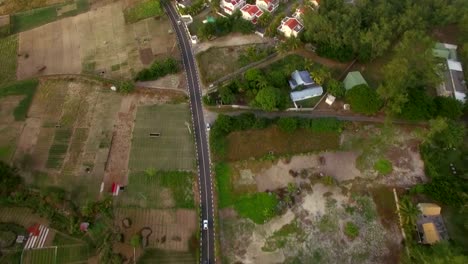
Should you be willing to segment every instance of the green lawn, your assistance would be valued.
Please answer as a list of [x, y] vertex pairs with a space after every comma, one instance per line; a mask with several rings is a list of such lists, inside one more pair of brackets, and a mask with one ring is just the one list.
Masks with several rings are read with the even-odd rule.
[[318, 97], [313, 97], [308, 99], [296, 102], [297, 105], [303, 108], [311, 108], [315, 107], [315, 105], [319, 102], [322, 97], [323, 96], [316, 96]]
[[[132, 143], [130, 154], [129, 168], [132, 173], [140, 172], [150, 168], [167, 171], [176, 170], [193, 170], [195, 163], [195, 156], [191, 120], [188, 105], [184, 104], [170, 105], [164, 105], [142, 106], [137, 109], [136, 122], [133, 132]], [[150, 136], [151, 133], [159, 133], [159, 136]]]
[[234, 207], [240, 216], [251, 219], [253, 221], [258, 224], [262, 224], [273, 217], [277, 214], [277, 206], [279, 201], [275, 194], [263, 193], [256, 193], [252, 194], [248, 194], [238, 197], [234, 204]]
[[1, 60], [0, 75], [0, 86], [11, 82], [16, 80], [17, 59], [18, 39], [17, 35], [13, 35], [5, 38], [0, 38], [0, 56]]
[[146, 1], [141, 3], [139, 3], [132, 7], [124, 10], [124, 15], [126, 23], [130, 24], [146, 18], [157, 16], [161, 16], [163, 13], [163, 11], [159, 1], [149, 0]]
[[232, 205], [235, 199], [232, 186], [231, 179], [232, 171], [230, 166], [226, 163], [218, 163], [215, 167], [216, 180], [218, 196], [218, 205], [220, 208], [224, 208], [228, 207]]
[[[25, 31], [48, 23], [53, 22], [60, 18], [72, 16], [85, 12], [89, 10], [89, 0], [75, 0], [75, 1], [70, 1], [63, 3], [35, 9], [23, 12], [17, 13], [11, 16], [11, 31], [14, 33]], [[57, 9], [64, 6], [71, 4], [74, 2], [76, 3], [76, 9], [62, 14], [61, 16], [58, 16]]]
[[162, 200], [167, 199], [162, 193], [162, 189], [168, 189], [175, 203], [175, 208], [194, 208], [194, 203], [192, 185], [193, 187], [193, 174], [188, 172], [177, 172], [179, 171], [164, 172], [152, 170], [148, 170], [147, 172], [142, 172], [131, 174], [129, 177], [129, 183], [126, 189], [126, 191], [119, 196], [119, 201], [121, 206], [125, 206], [151, 208], [167, 208], [163, 204]]
[[[14, 116], [16, 121], [21, 121], [25, 120], [34, 95], [38, 84], [38, 80], [32, 79], [34, 80], [27, 80], [14, 83], [4, 86], [0, 86], [0, 98], [3, 97], [15, 95], [24, 95], [24, 98], [20, 101], [18, 105], [14, 110]], [[0, 52], [1, 54], [1, 49]]]

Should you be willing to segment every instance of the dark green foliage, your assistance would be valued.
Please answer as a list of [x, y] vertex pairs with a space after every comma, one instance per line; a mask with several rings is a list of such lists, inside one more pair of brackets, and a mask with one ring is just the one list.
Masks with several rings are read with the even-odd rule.
[[327, 92], [336, 97], [337, 98], [343, 98], [345, 95], [346, 91], [342, 82], [340, 82], [334, 79], [332, 79], [328, 81], [325, 86]]
[[18, 105], [14, 110], [15, 121], [21, 121], [25, 120], [34, 95], [35, 94], [38, 83], [39, 82], [35, 79], [31, 80], [27, 80], [14, 83], [6, 86], [0, 87], [0, 98], [2, 97], [14, 95], [24, 95], [24, 98], [20, 101]]
[[289, 117], [281, 117], [277, 122], [278, 125], [280, 129], [288, 133], [291, 133], [295, 131], [298, 127], [298, 123], [297, 119]]
[[370, 115], [374, 114], [378, 112], [382, 106], [382, 103], [378, 97], [376, 91], [368, 86], [364, 84], [354, 87], [346, 92], [346, 99], [350, 104], [352, 110], [358, 113], [367, 114], [365, 115]]
[[427, 120], [433, 116], [436, 109], [435, 105], [432, 98], [423, 90], [425, 89], [415, 88], [408, 91], [408, 101], [403, 105], [400, 116], [408, 120]]
[[288, 85], [288, 81], [287, 77], [280, 71], [276, 70], [274, 71], [270, 71], [267, 75], [267, 79], [268, 79], [272, 86], [280, 88], [286, 87], [290, 87]]
[[176, 73], [180, 71], [180, 69], [178, 61], [171, 57], [170, 57], [163, 60], [153, 62], [149, 69], [144, 69], [138, 73], [135, 77], [135, 81], [142, 81], [155, 80], [162, 77], [167, 75]]
[[184, 15], [189, 15], [194, 16], [200, 13], [205, 7], [205, 1], [203, 0], [198, 0], [194, 2], [189, 6], [185, 8], [179, 8], [180, 13]]
[[135, 84], [133, 82], [129, 81], [123, 81], [125, 82], [121, 82], [121, 83], [118, 90], [119, 92], [127, 94], [133, 92], [135, 88]]
[[265, 87], [258, 92], [255, 98], [255, 103], [263, 110], [268, 111], [272, 111], [278, 108], [282, 105], [281, 91], [277, 88], [273, 87]]
[[11, 193], [17, 190], [17, 189], [22, 183], [23, 182], [16, 169], [1, 161], [0, 162], [0, 196], [7, 196]]
[[437, 115], [443, 117], [445, 117], [451, 119], [456, 119], [460, 118], [463, 113], [463, 105], [460, 101], [450, 97], [443, 97], [439, 96], [434, 99], [434, 101]]

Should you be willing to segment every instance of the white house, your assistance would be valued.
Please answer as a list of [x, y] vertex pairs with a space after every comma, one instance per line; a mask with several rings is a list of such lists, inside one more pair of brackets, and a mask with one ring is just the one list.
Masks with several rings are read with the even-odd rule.
[[267, 11], [271, 13], [275, 11], [278, 8], [279, 4], [279, 0], [256, 0], [256, 5], [261, 9], [265, 11]]
[[291, 99], [297, 108], [296, 102], [308, 99], [314, 97], [321, 96], [323, 93], [323, 88], [315, 83], [310, 76], [309, 72], [305, 71], [300, 71], [296, 70], [291, 74], [291, 78], [289, 82], [291, 89], [292, 90], [290, 94]]
[[254, 5], [246, 4], [241, 9], [242, 17], [246, 20], [250, 21], [254, 24], [256, 24], [258, 20], [263, 14], [263, 12], [258, 6]]
[[278, 27], [278, 31], [280, 31], [285, 37], [289, 38], [292, 36], [297, 37], [299, 33], [303, 30], [303, 26], [297, 18], [286, 17], [281, 21], [281, 25]]
[[220, 5], [223, 10], [226, 14], [232, 15], [236, 10], [240, 9], [246, 4], [246, 0], [223, 0]]

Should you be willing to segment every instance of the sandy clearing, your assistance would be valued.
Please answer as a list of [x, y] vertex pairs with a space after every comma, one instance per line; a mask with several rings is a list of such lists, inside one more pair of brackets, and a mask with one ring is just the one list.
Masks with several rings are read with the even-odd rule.
[[[290, 171], [299, 172], [303, 170], [310, 170], [314, 173], [322, 173], [331, 176], [339, 181], [350, 180], [360, 176], [360, 171], [355, 166], [355, 162], [358, 155], [354, 152], [338, 151], [340, 152], [326, 152], [319, 154], [293, 156], [289, 161], [285, 159], [281, 159], [275, 164], [257, 173], [255, 179], [258, 191], [274, 190], [275, 189], [287, 187], [288, 183], [296, 182], [299, 181], [291, 176]], [[319, 157], [324, 157], [325, 161], [325, 164], [320, 164]]]
[[203, 42], [194, 46], [194, 53], [197, 54], [207, 50], [212, 47], [218, 47], [237, 46], [250, 44], [267, 43], [269, 42], [268, 38], [262, 38], [259, 36], [254, 34], [246, 35], [239, 34], [235, 33], [236, 34], [231, 34], [227, 36], [218, 38], [214, 40], [206, 42]]

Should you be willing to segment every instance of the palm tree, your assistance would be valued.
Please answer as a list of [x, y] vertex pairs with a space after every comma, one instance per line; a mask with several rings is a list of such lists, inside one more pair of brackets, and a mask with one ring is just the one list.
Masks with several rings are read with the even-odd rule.
[[402, 221], [403, 225], [408, 227], [413, 228], [416, 224], [417, 217], [419, 216], [420, 212], [419, 208], [406, 196], [399, 201], [399, 208]]
[[257, 79], [256, 87], [259, 89], [261, 89], [267, 87], [269, 84], [267, 80], [261, 76], [261, 77]]

